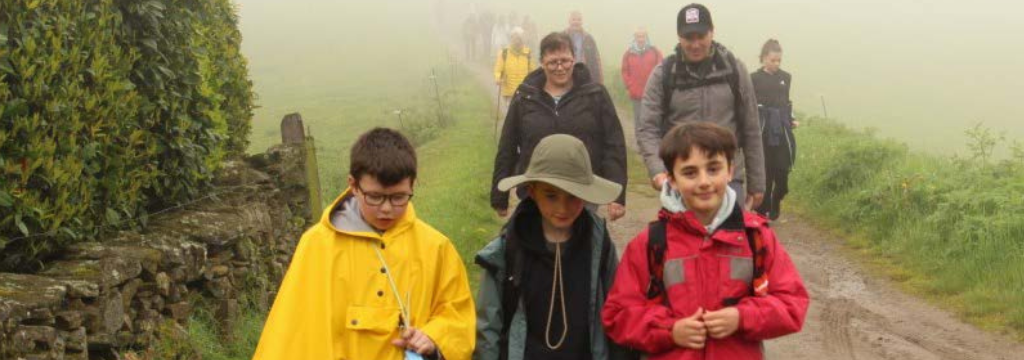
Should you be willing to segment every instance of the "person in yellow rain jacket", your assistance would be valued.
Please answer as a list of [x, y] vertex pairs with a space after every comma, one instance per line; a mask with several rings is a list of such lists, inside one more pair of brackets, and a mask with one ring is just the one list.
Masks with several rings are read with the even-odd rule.
[[416, 353], [427, 359], [469, 359], [475, 344], [475, 307], [471, 294], [464, 265], [450, 239], [417, 218], [411, 201], [416, 173], [416, 155], [411, 143], [398, 132], [390, 129], [376, 128], [362, 135], [351, 149], [349, 186], [324, 213], [319, 222], [302, 236], [264, 327], [253, 359], [351, 360], [416, 358]]
[[524, 43], [524, 29], [517, 27], [510, 32], [510, 43], [508, 47], [501, 49], [497, 57], [494, 68], [494, 75], [496, 83], [500, 88], [503, 109], [507, 110], [511, 98], [514, 94], [516, 90], [530, 72], [535, 69], [537, 65], [531, 58], [531, 50]]

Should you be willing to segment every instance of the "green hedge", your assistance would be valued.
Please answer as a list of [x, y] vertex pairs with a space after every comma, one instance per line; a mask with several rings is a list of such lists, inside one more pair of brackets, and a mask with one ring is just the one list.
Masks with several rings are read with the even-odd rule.
[[989, 328], [1013, 329], [1024, 335], [1024, 286], [1024, 216], [1024, 152], [1015, 149], [1013, 156], [999, 160], [990, 159], [995, 137], [985, 130], [976, 128], [967, 132], [973, 143], [966, 156], [940, 157], [910, 152], [904, 144], [878, 138], [870, 132], [856, 131], [830, 120], [810, 119], [797, 131], [798, 159], [790, 180], [791, 200], [808, 216], [839, 229], [858, 235], [854, 243], [866, 247], [898, 268], [911, 287], [942, 301], [976, 323]]
[[144, 223], [147, 212], [193, 199], [208, 188], [212, 175], [224, 157], [240, 154], [245, 149], [252, 115], [253, 96], [244, 58], [239, 54], [240, 36], [234, 9], [229, 0], [4, 0], [0, 7], [0, 212], [0, 269], [25, 269], [68, 242], [94, 238], [118, 227]]

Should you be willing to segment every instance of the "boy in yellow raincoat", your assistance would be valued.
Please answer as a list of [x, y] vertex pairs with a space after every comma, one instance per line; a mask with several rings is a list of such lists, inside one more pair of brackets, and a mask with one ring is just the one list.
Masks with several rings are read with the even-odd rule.
[[377, 128], [362, 135], [351, 149], [349, 186], [325, 212], [318, 223], [304, 232], [265, 325], [254, 359], [259, 360], [293, 359], [328, 360], [401, 359], [419, 354], [428, 359], [469, 359], [475, 342], [475, 311], [463, 262], [449, 239], [417, 218], [411, 202], [416, 174], [415, 150], [406, 138], [394, 130]]

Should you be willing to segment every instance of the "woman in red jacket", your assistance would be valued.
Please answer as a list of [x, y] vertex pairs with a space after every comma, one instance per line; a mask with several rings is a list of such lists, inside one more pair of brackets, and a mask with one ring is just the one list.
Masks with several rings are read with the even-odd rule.
[[622, 58], [621, 73], [622, 78], [633, 104], [634, 116], [634, 120], [638, 119], [640, 108], [641, 100], [643, 96], [645, 87], [649, 77], [654, 68], [663, 60], [662, 54], [657, 48], [650, 44], [649, 38], [646, 28], [640, 27], [635, 31], [632, 42]]

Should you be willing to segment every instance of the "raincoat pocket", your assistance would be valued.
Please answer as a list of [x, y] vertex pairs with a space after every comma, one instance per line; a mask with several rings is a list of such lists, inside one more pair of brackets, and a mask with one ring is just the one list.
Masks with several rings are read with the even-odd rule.
[[349, 331], [358, 331], [377, 334], [389, 334], [393, 332], [398, 328], [399, 312], [398, 308], [386, 308], [362, 306], [349, 306], [346, 313], [346, 326]]

